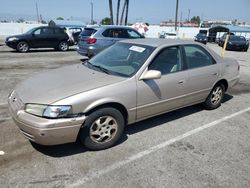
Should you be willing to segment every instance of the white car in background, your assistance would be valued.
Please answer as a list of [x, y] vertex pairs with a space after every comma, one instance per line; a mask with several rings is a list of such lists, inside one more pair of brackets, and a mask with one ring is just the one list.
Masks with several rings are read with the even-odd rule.
[[177, 39], [177, 33], [175, 32], [168, 32], [162, 31], [160, 35], [160, 38], [171, 39]]

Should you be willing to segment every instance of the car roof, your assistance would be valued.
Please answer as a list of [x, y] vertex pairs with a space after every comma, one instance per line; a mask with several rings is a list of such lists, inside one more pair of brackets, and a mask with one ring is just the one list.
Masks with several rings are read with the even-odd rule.
[[106, 28], [104, 29], [111, 28], [124, 29], [134, 29], [132, 27], [126, 26], [110, 25], [103, 25], [99, 27], [102, 28]]
[[157, 48], [172, 46], [179, 45], [196, 45], [200, 46], [204, 48], [214, 57], [216, 61], [220, 61], [221, 59], [221, 57], [215, 52], [208, 47], [200, 43], [189, 40], [173, 39], [169, 39], [151, 38], [145, 38], [143, 39], [130, 39], [126, 40], [118, 41], [118, 43], [128, 43], [136, 45], [142, 45], [149, 46]]
[[150, 38], [146, 38], [144, 39], [131, 39], [119, 41], [120, 42], [124, 43], [128, 43], [142, 45], [151, 46], [153, 47], [168, 46], [176, 45], [191, 44], [201, 45], [199, 43], [188, 40], [174, 39], [166, 39]]

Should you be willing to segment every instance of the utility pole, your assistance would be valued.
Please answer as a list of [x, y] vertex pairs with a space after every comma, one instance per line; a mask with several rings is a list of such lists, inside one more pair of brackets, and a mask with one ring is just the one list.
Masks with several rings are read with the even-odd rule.
[[189, 21], [190, 18], [190, 9], [188, 9], [188, 23], [190, 20]]
[[175, 31], [177, 31], [177, 27], [178, 13], [178, 6], [179, 0], [176, 0], [176, 8], [175, 21]]
[[94, 23], [93, 18], [93, 2], [89, 3], [91, 4], [91, 25], [95, 24]]
[[39, 24], [40, 22], [39, 14], [37, 2], [35, 4], [36, 6], [36, 8], [37, 20]]

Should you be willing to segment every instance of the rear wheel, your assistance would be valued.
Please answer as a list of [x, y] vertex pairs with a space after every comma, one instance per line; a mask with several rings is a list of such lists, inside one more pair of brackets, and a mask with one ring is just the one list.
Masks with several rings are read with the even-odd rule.
[[224, 96], [225, 90], [225, 86], [222, 84], [217, 84], [212, 90], [204, 103], [204, 107], [209, 110], [212, 110], [218, 108], [220, 106]]
[[24, 53], [28, 51], [29, 50], [29, 46], [27, 42], [22, 42], [24, 41], [20, 42], [17, 44], [17, 51]]
[[69, 46], [67, 42], [65, 41], [61, 41], [63, 42], [60, 42], [58, 46], [58, 50], [63, 51], [67, 51], [69, 48]]
[[79, 137], [82, 144], [84, 145], [91, 150], [100, 150], [108, 148], [116, 144], [119, 140], [121, 137], [124, 129], [125, 123], [123, 116], [120, 111], [113, 108], [104, 108], [96, 111], [90, 114], [86, 120], [84, 124], [84, 126], [80, 131]]

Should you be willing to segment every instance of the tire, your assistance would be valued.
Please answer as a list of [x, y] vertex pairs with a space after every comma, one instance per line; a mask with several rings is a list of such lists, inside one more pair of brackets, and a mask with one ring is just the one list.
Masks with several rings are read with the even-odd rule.
[[63, 41], [59, 43], [57, 48], [59, 49], [57, 50], [63, 51], [67, 51], [69, 48], [69, 46], [67, 42], [65, 41]]
[[19, 52], [24, 53], [29, 51], [29, 44], [26, 42], [22, 41], [18, 43], [17, 46], [16, 50]]
[[220, 106], [222, 101], [224, 97], [225, 91], [225, 86], [222, 84], [218, 84], [214, 86], [214, 87], [207, 98], [203, 105], [204, 105], [204, 107], [208, 110], [212, 110], [218, 108]]
[[120, 111], [113, 108], [103, 108], [96, 111], [95, 111], [88, 116], [83, 126], [83, 127], [80, 131], [79, 138], [82, 144], [86, 147], [91, 150], [102, 150], [113, 146], [119, 141], [122, 136], [124, 130], [125, 124], [124, 118]]

